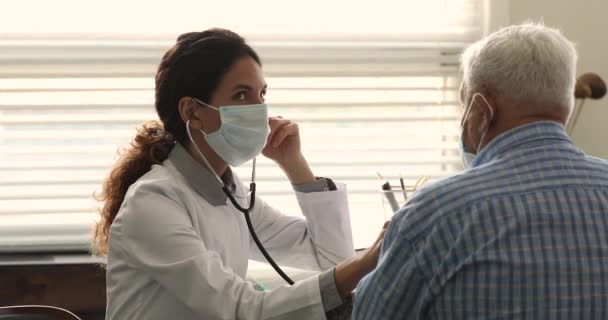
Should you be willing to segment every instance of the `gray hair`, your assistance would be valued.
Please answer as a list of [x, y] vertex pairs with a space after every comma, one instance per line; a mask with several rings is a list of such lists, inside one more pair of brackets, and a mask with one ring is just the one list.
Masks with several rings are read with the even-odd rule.
[[574, 103], [574, 92], [577, 55], [574, 44], [564, 37], [559, 30], [546, 27], [541, 24], [528, 23], [520, 25], [510, 26], [502, 29], [473, 44], [465, 50], [461, 57], [461, 65], [463, 73], [463, 80], [469, 94], [484, 88], [493, 89], [497, 95], [506, 99], [510, 102], [519, 105], [525, 105], [532, 108], [567, 108], [570, 112]]

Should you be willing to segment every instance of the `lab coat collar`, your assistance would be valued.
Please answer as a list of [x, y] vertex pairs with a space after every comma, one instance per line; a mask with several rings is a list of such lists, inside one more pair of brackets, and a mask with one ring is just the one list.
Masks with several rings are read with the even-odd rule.
[[[176, 143], [169, 155], [167, 161], [171, 162], [177, 170], [194, 190], [202, 196], [213, 206], [221, 206], [227, 204], [227, 197], [224, 193], [212, 172], [202, 164], [198, 163], [180, 143]], [[221, 178], [233, 193], [236, 188], [234, 177], [230, 167], [229, 166]]]

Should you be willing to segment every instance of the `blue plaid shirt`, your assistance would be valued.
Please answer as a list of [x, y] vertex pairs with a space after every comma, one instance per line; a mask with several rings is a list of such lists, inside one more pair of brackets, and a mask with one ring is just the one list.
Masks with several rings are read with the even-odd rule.
[[608, 319], [608, 161], [588, 156], [572, 144], [560, 123], [548, 121], [542, 121], [521, 126], [502, 134], [485, 147], [475, 159], [473, 168], [453, 177], [435, 183], [421, 190], [396, 214], [386, 234], [378, 268], [362, 280], [357, 288], [352, 319]]

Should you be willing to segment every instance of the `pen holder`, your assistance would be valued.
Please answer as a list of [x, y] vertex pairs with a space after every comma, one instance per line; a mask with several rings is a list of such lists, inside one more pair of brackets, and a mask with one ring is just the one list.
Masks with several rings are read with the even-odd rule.
[[404, 206], [407, 201], [415, 191], [412, 187], [406, 187], [404, 191], [400, 186], [391, 186], [391, 189], [383, 189], [379, 190], [381, 194], [382, 199], [382, 203], [385, 219], [386, 220], [390, 219], [394, 213]]
[[385, 220], [390, 219], [393, 215], [396, 212], [406, 204], [410, 197], [428, 181], [430, 177], [424, 176], [418, 179], [414, 185], [391, 185], [387, 180], [382, 184], [380, 191]]

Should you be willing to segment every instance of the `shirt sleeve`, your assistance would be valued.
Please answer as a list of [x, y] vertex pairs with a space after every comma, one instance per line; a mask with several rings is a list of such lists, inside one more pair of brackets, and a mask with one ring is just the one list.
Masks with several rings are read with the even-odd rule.
[[[325, 312], [328, 312], [343, 304], [343, 302], [340, 296], [335, 283], [335, 267], [320, 274], [319, 279], [319, 283], [321, 298]], [[335, 184], [331, 179], [322, 177], [313, 182], [299, 185], [293, 185], [294, 191], [304, 193], [322, 192], [333, 191], [338, 190]]]
[[338, 292], [335, 282], [335, 267], [322, 273], [319, 277], [319, 283], [321, 298], [325, 312], [328, 312], [343, 304], [343, 301]]
[[328, 320], [352, 320], [353, 299], [353, 295], [349, 295], [349, 296], [345, 298], [341, 306], [335, 308], [328, 312], [326, 314]]
[[[296, 197], [305, 218], [285, 214], [267, 204], [260, 197], [256, 197], [256, 205], [251, 215], [252, 223], [259, 239], [269, 253], [279, 264], [297, 268], [313, 270], [327, 270], [355, 254], [353, 242], [346, 190], [346, 186], [342, 184], [336, 184], [336, 190], [321, 192], [300, 192], [296, 186]], [[250, 239], [251, 258], [260, 261], [265, 261], [252, 239]], [[329, 180], [322, 179], [312, 183], [315, 187], [309, 186], [308, 191], [320, 187]]]
[[260, 292], [255, 290], [251, 284], [238, 276], [230, 269], [224, 266], [218, 253], [207, 249], [205, 244], [195, 231], [186, 210], [164, 190], [156, 190], [154, 186], [138, 189], [125, 204], [120, 218], [113, 234], [126, 252], [125, 256], [129, 264], [148, 274], [179, 301], [202, 319], [326, 319], [321, 300], [318, 275], [301, 281], [292, 286], [283, 286], [271, 291]]
[[[336, 286], [335, 279], [335, 268], [322, 273], [319, 278], [319, 284], [321, 292], [321, 297], [325, 312], [328, 312], [342, 305], [343, 301]], [[295, 191], [305, 193], [332, 191], [338, 190], [335, 184], [330, 178], [318, 177], [316, 181], [311, 183], [299, 185], [293, 185]]]
[[337, 190], [337, 186], [335, 184], [331, 179], [327, 178], [316, 178], [318, 179], [314, 182], [298, 185], [293, 185], [293, 187], [296, 192], [307, 193], [318, 192], [329, 191], [333, 191]]

